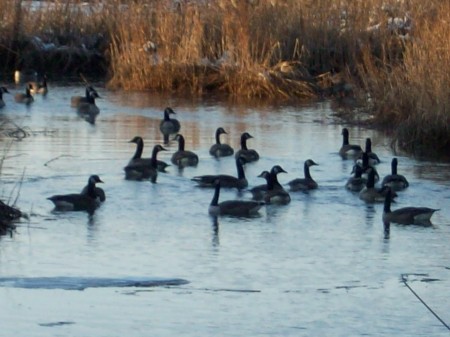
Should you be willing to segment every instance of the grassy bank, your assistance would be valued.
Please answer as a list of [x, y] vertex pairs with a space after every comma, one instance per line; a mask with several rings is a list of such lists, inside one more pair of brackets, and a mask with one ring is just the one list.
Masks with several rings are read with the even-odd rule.
[[[425, 3], [419, 0], [391, 1], [371, 0], [365, 1], [343, 0], [264, 0], [242, 1], [220, 0], [180, 2], [168, 1], [128, 1], [110, 0], [107, 4], [91, 1], [89, 6], [80, 6], [74, 1], [52, 2], [50, 7], [34, 8], [19, 0], [4, 0], [0, 5], [2, 18], [0, 56], [5, 56], [4, 72], [14, 66], [34, 67], [45, 73], [52, 69], [62, 69], [67, 73], [83, 72], [88, 75], [97, 73], [107, 75], [109, 87], [130, 90], [154, 90], [202, 95], [210, 93], [223, 93], [237, 99], [311, 99], [332, 96], [371, 116], [370, 121], [390, 131], [400, 147], [419, 155], [431, 149], [436, 154], [447, 154], [450, 143], [449, 83], [449, 65], [450, 43], [447, 37], [450, 29], [450, 4], [446, 1], [432, 0]], [[35, 57], [28, 56], [25, 42], [37, 36], [43, 42], [69, 46], [69, 50], [55, 47], [53, 58], [39, 58], [39, 47]]]

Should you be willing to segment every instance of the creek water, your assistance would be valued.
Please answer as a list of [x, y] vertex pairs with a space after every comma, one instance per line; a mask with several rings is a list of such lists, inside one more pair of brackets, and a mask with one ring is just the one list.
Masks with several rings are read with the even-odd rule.
[[[390, 161], [396, 155], [399, 159], [399, 172], [408, 178], [411, 187], [400, 193], [393, 208], [416, 205], [438, 208], [429, 227], [391, 225], [389, 236], [383, 230], [382, 204], [367, 204], [343, 187], [353, 167], [352, 160], [342, 160], [338, 153], [343, 125], [336, 120], [328, 102], [299, 106], [246, 106], [226, 103], [214, 98], [200, 101], [158, 96], [147, 93], [113, 92], [100, 88], [97, 103], [101, 111], [94, 125], [80, 119], [69, 103], [71, 95], [83, 95], [84, 88], [77, 86], [54, 86], [46, 97], [37, 96], [30, 107], [14, 103], [12, 95], [3, 95], [7, 105], [0, 112], [5, 129], [15, 123], [29, 134], [18, 141], [3, 134], [1, 141], [4, 157], [1, 174], [1, 200], [17, 200], [16, 205], [29, 215], [12, 234], [0, 237], [0, 299], [1, 335], [63, 336], [213, 336], [448, 336], [448, 330], [414, 295], [406, 284], [418, 294], [443, 321], [450, 323], [449, 297], [450, 289], [450, 167], [449, 163], [421, 161], [392, 151], [386, 134], [349, 125], [351, 142], [363, 145], [365, 138], [371, 137], [374, 150], [382, 160], [377, 169], [381, 177], [390, 173]], [[310, 169], [320, 188], [310, 192], [292, 192], [289, 206], [263, 206], [258, 217], [247, 219], [231, 217], [210, 218], [207, 210], [214, 191], [196, 187], [191, 177], [213, 173], [237, 174], [233, 157], [214, 159], [208, 153], [219, 125], [229, 133], [221, 138], [237, 150], [241, 133], [247, 131], [254, 137], [247, 144], [260, 153], [260, 160], [246, 165], [245, 171], [250, 187], [263, 182], [257, 175], [278, 163], [289, 173], [278, 175], [282, 184], [303, 175], [303, 162], [310, 157], [320, 165]], [[153, 145], [164, 142], [158, 126], [165, 106], [174, 107], [188, 149], [196, 152], [200, 159], [198, 166], [180, 170], [171, 165], [164, 174], [159, 174], [157, 183], [125, 180], [123, 168], [136, 150], [130, 141], [137, 134], [145, 139], [144, 155], [149, 157]], [[108, 199], [92, 215], [82, 212], [54, 212], [48, 196], [80, 191], [91, 174], [99, 174]], [[224, 190], [219, 199], [251, 198], [249, 191]], [[158, 158], [168, 163], [178, 144], [171, 139]]]

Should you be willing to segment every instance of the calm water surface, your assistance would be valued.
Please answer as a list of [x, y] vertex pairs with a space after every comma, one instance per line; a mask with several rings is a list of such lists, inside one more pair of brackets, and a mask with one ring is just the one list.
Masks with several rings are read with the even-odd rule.
[[[0, 238], [0, 299], [1, 335], [60, 336], [350, 336], [448, 336], [448, 330], [428, 311], [402, 282], [401, 275], [405, 273], [408, 283], [443, 320], [450, 324], [449, 296], [450, 290], [450, 176], [450, 164], [418, 161], [399, 154], [399, 171], [409, 179], [411, 188], [401, 193], [394, 207], [420, 205], [442, 209], [433, 216], [434, 227], [402, 226], [392, 225], [389, 237], [384, 234], [381, 218], [382, 204], [367, 205], [343, 187], [352, 169], [352, 162], [342, 160], [338, 155], [343, 125], [337, 124], [327, 103], [301, 107], [250, 107], [231, 105], [215, 100], [197, 102], [157, 97], [144, 93], [116, 93], [99, 89], [102, 99], [97, 102], [101, 110], [95, 126], [83, 121], [69, 105], [70, 95], [84, 93], [81, 87], [52, 87], [46, 98], [38, 97], [30, 108], [13, 103], [13, 96], [4, 95], [7, 106], [0, 113], [0, 118], [26, 128], [30, 135], [19, 142], [2, 135], [1, 145], [6, 156], [2, 169], [1, 199], [18, 198], [17, 205], [31, 216], [29, 222], [23, 221], [13, 235]], [[207, 213], [213, 191], [196, 188], [190, 178], [196, 175], [215, 173], [237, 174], [232, 157], [215, 160], [207, 153], [219, 125], [230, 133], [222, 139], [237, 149], [241, 132], [247, 131], [255, 137], [248, 144], [259, 151], [262, 159], [245, 167], [250, 186], [263, 183], [258, 173], [279, 163], [288, 173], [278, 177], [283, 184], [303, 174], [303, 162], [310, 157], [320, 164], [311, 171], [320, 188], [310, 193], [291, 193], [292, 203], [283, 207], [270, 206], [262, 209], [261, 216], [253, 219], [219, 218], [216, 223]], [[198, 167], [179, 170], [174, 167], [159, 175], [157, 184], [124, 180], [123, 168], [134, 153], [135, 145], [127, 142], [138, 134], [146, 141], [145, 155], [150, 156], [152, 145], [163, 142], [158, 126], [165, 106], [173, 106], [181, 123], [187, 149], [197, 152], [201, 160]], [[90, 174], [100, 174], [108, 200], [91, 216], [83, 212], [55, 213], [47, 196], [80, 191]], [[351, 142], [363, 144], [366, 137], [372, 137], [373, 148], [383, 160], [378, 169], [381, 176], [388, 174], [393, 153], [385, 136], [372, 130], [350, 126]], [[136, 280], [183, 279], [187, 284], [147, 287], [120, 287], [108, 280]], [[224, 189], [220, 199], [250, 198], [250, 193]], [[159, 158], [168, 161], [178, 145], [171, 141]], [[67, 283], [86, 284], [88, 279], [95, 282], [83, 290], [69, 290]]]

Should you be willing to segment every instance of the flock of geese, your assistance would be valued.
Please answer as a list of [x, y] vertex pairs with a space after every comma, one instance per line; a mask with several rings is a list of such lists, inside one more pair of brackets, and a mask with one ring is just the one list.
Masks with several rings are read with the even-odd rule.
[[[213, 189], [214, 193], [208, 211], [212, 216], [224, 216], [250, 217], [257, 214], [261, 208], [268, 204], [279, 205], [289, 204], [291, 200], [289, 192], [301, 191], [317, 189], [320, 185], [311, 177], [310, 168], [318, 164], [311, 159], [304, 161], [304, 176], [290, 181], [287, 185], [289, 191], [282, 186], [278, 180], [278, 174], [287, 172], [279, 165], [273, 166], [270, 171], [264, 171], [258, 176], [265, 179], [264, 184], [249, 188], [244, 169], [245, 164], [260, 160], [257, 150], [247, 148], [247, 141], [253, 137], [247, 132], [242, 133], [240, 140], [240, 149], [235, 152], [230, 145], [222, 143], [220, 137], [227, 132], [220, 126], [215, 132], [215, 142], [209, 149], [210, 155], [216, 158], [234, 156], [236, 165], [237, 175], [215, 174], [196, 176], [191, 179], [200, 187]], [[352, 175], [345, 184], [345, 188], [358, 194], [360, 199], [368, 203], [384, 202], [382, 219], [384, 223], [416, 224], [429, 225], [431, 216], [437, 209], [422, 207], [407, 207], [391, 210], [391, 202], [397, 196], [397, 192], [408, 188], [409, 184], [406, 178], [397, 172], [398, 158], [393, 158], [391, 164], [391, 173], [382, 179], [379, 188], [376, 184], [380, 178], [375, 167], [380, 161], [378, 157], [372, 150], [371, 138], [367, 138], [364, 151], [359, 145], [349, 143], [349, 132], [347, 128], [342, 129], [342, 144], [338, 154], [344, 159], [355, 160]], [[170, 164], [158, 159], [158, 152], [167, 151], [161, 144], [154, 145], [151, 158], [143, 158], [144, 140], [138, 136], [129, 141], [137, 145], [135, 153], [124, 168], [125, 180], [148, 180], [156, 184], [159, 171], [163, 173]], [[96, 185], [103, 182], [98, 175], [91, 175], [85, 187], [78, 193], [55, 195], [48, 198], [54, 205], [56, 210], [65, 211], [87, 211], [92, 212], [107, 199], [104, 190]], [[175, 135], [173, 139], [178, 142], [178, 150], [171, 155], [171, 163], [179, 168], [195, 166], [199, 163], [199, 156], [191, 151], [185, 149], [185, 139], [179, 132], [181, 127], [180, 122], [172, 117], [176, 112], [168, 106], [164, 111], [164, 116], [159, 125], [160, 130], [164, 136]], [[94, 99], [100, 97], [92, 86], [86, 86], [85, 96], [71, 96], [71, 105], [77, 112], [88, 120], [93, 119], [100, 113]], [[45, 76], [42, 83], [28, 83], [25, 92], [16, 94], [15, 101], [19, 103], [32, 104], [34, 94], [47, 94], [48, 90]], [[252, 195], [252, 200], [233, 200], [219, 201], [221, 188], [228, 188], [242, 190], [247, 189]], [[2, 95], [9, 92], [6, 87], [0, 87], [0, 108], [4, 106]]]

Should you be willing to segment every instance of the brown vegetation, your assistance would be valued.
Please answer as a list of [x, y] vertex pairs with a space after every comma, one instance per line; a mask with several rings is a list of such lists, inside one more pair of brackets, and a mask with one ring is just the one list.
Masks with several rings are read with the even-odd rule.
[[40, 58], [41, 71], [62, 68], [73, 73], [80, 71], [108, 71], [109, 87], [130, 90], [150, 90], [188, 93], [195, 96], [216, 92], [239, 98], [290, 99], [311, 99], [333, 95], [341, 101], [362, 107], [371, 116], [370, 121], [389, 128], [401, 147], [419, 153], [431, 148], [437, 153], [447, 153], [450, 143], [448, 100], [450, 44], [448, 38], [450, 27], [450, 5], [449, 1], [389, 0], [203, 0], [91, 1], [89, 6], [77, 6], [77, 1], [62, 0], [46, 3], [53, 5], [42, 10], [33, 9], [22, 0], [5, 0], [0, 3], [1, 36], [0, 56], [7, 55], [5, 65], [11, 69], [11, 63], [32, 65], [37, 59], [23, 55], [27, 49], [19, 45], [37, 35], [41, 41], [69, 47], [53, 49], [57, 56], [49, 63]]

